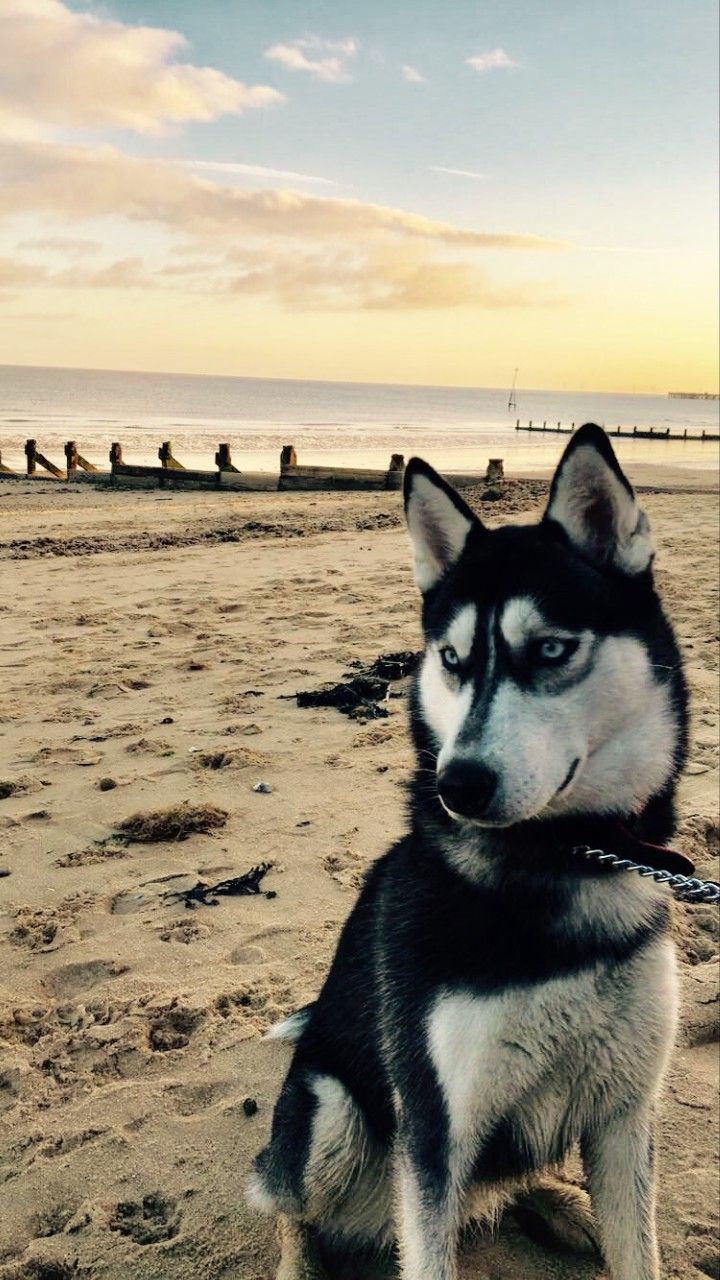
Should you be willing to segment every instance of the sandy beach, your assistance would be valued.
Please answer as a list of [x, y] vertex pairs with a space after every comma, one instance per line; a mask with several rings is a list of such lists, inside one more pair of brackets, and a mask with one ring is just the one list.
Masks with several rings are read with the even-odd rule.
[[[412, 765], [406, 730], [406, 684], [394, 685], [387, 718], [362, 723], [328, 708], [299, 708], [293, 694], [339, 679], [355, 663], [420, 646], [418, 611], [398, 493], [227, 494], [107, 491], [80, 485], [0, 481], [0, 593], [2, 680], [0, 725], [0, 1276], [4, 1280], [270, 1280], [277, 1257], [273, 1226], [247, 1209], [242, 1191], [252, 1157], [263, 1144], [289, 1050], [261, 1038], [274, 1019], [315, 997], [365, 868], [403, 831], [404, 788]], [[683, 979], [682, 1027], [664, 1098], [660, 1129], [660, 1225], [665, 1277], [682, 1280], [718, 1279], [718, 911], [710, 907], [676, 908]], [[709, 491], [662, 491], [672, 476], [651, 476], [645, 502], [656, 535], [659, 586], [682, 643], [694, 708], [690, 760], [681, 788], [681, 824], [674, 843], [695, 858], [699, 874], [718, 878], [718, 502]], [[549, 1253], [528, 1241], [509, 1218], [495, 1238], [483, 1237], [462, 1256], [462, 1280], [596, 1280], [598, 1265]], [[120, 823], [137, 812], [184, 804], [221, 810], [215, 830], [150, 843], [118, 838]], [[173, 892], [239, 875], [261, 861], [273, 863], [257, 896], [228, 897], [189, 910]], [[534, 518], [542, 508], [547, 485], [538, 479], [508, 482], [503, 501], [478, 505], [488, 523]]]

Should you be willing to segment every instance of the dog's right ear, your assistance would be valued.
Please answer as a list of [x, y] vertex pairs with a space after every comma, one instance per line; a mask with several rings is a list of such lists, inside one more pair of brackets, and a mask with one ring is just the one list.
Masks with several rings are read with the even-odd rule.
[[411, 458], [406, 467], [404, 481], [405, 512], [413, 551], [415, 580], [421, 592], [426, 593], [433, 588], [461, 556], [472, 526], [481, 524], [478, 518], [452, 487], [431, 467], [419, 458]]

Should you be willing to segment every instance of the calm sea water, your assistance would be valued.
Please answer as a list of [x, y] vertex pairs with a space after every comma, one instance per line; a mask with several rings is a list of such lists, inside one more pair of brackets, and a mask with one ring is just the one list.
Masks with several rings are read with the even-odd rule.
[[[170, 438], [177, 457], [187, 464], [211, 469], [218, 442], [230, 441], [235, 464], [242, 469], [276, 470], [282, 445], [294, 443], [301, 463], [386, 467], [391, 453], [420, 454], [442, 469], [484, 470], [488, 456], [504, 457], [507, 470], [539, 470], [554, 462], [564, 443], [562, 437], [528, 435], [514, 430], [516, 418], [547, 424], [596, 421], [609, 427], [621, 426], [718, 431], [718, 402], [657, 396], [517, 390], [517, 411], [507, 411], [508, 389], [473, 389], [320, 382], [0, 366], [0, 447], [5, 464], [22, 469], [24, 440], [35, 437], [41, 450], [62, 466], [64, 441], [74, 438], [82, 455], [105, 467], [111, 441], [121, 441], [126, 462], [156, 463], [159, 443]], [[618, 452], [626, 463], [647, 461], [696, 468], [717, 468], [718, 446], [693, 442], [654, 443], [617, 441]]]

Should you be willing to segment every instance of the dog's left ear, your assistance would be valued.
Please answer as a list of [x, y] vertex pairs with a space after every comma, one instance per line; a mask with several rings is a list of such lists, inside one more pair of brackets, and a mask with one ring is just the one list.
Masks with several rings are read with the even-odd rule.
[[596, 424], [585, 424], [574, 435], [562, 457], [552, 482], [549, 501], [544, 518], [560, 525], [575, 546], [596, 563], [613, 565], [632, 576], [650, 569], [654, 554], [647, 517], [639, 507], [632, 487], [622, 471], [605, 432]]
[[421, 592], [425, 593], [432, 589], [460, 558], [471, 530], [475, 526], [482, 528], [479, 519], [453, 488], [431, 467], [420, 458], [411, 458], [406, 468], [404, 480], [405, 512], [413, 551], [415, 580]]

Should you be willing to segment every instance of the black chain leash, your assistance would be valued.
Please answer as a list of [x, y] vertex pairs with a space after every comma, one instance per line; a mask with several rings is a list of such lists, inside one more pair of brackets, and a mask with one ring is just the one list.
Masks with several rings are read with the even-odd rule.
[[691, 903], [720, 903], [720, 883], [708, 881], [651, 867], [605, 851], [587, 846], [577, 846], [572, 849], [572, 853], [586, 861], [610, 867], [621, 871], [636, 872], [643, 877], [648, 877], [660, 884], [665, 884], [680, 900]]

